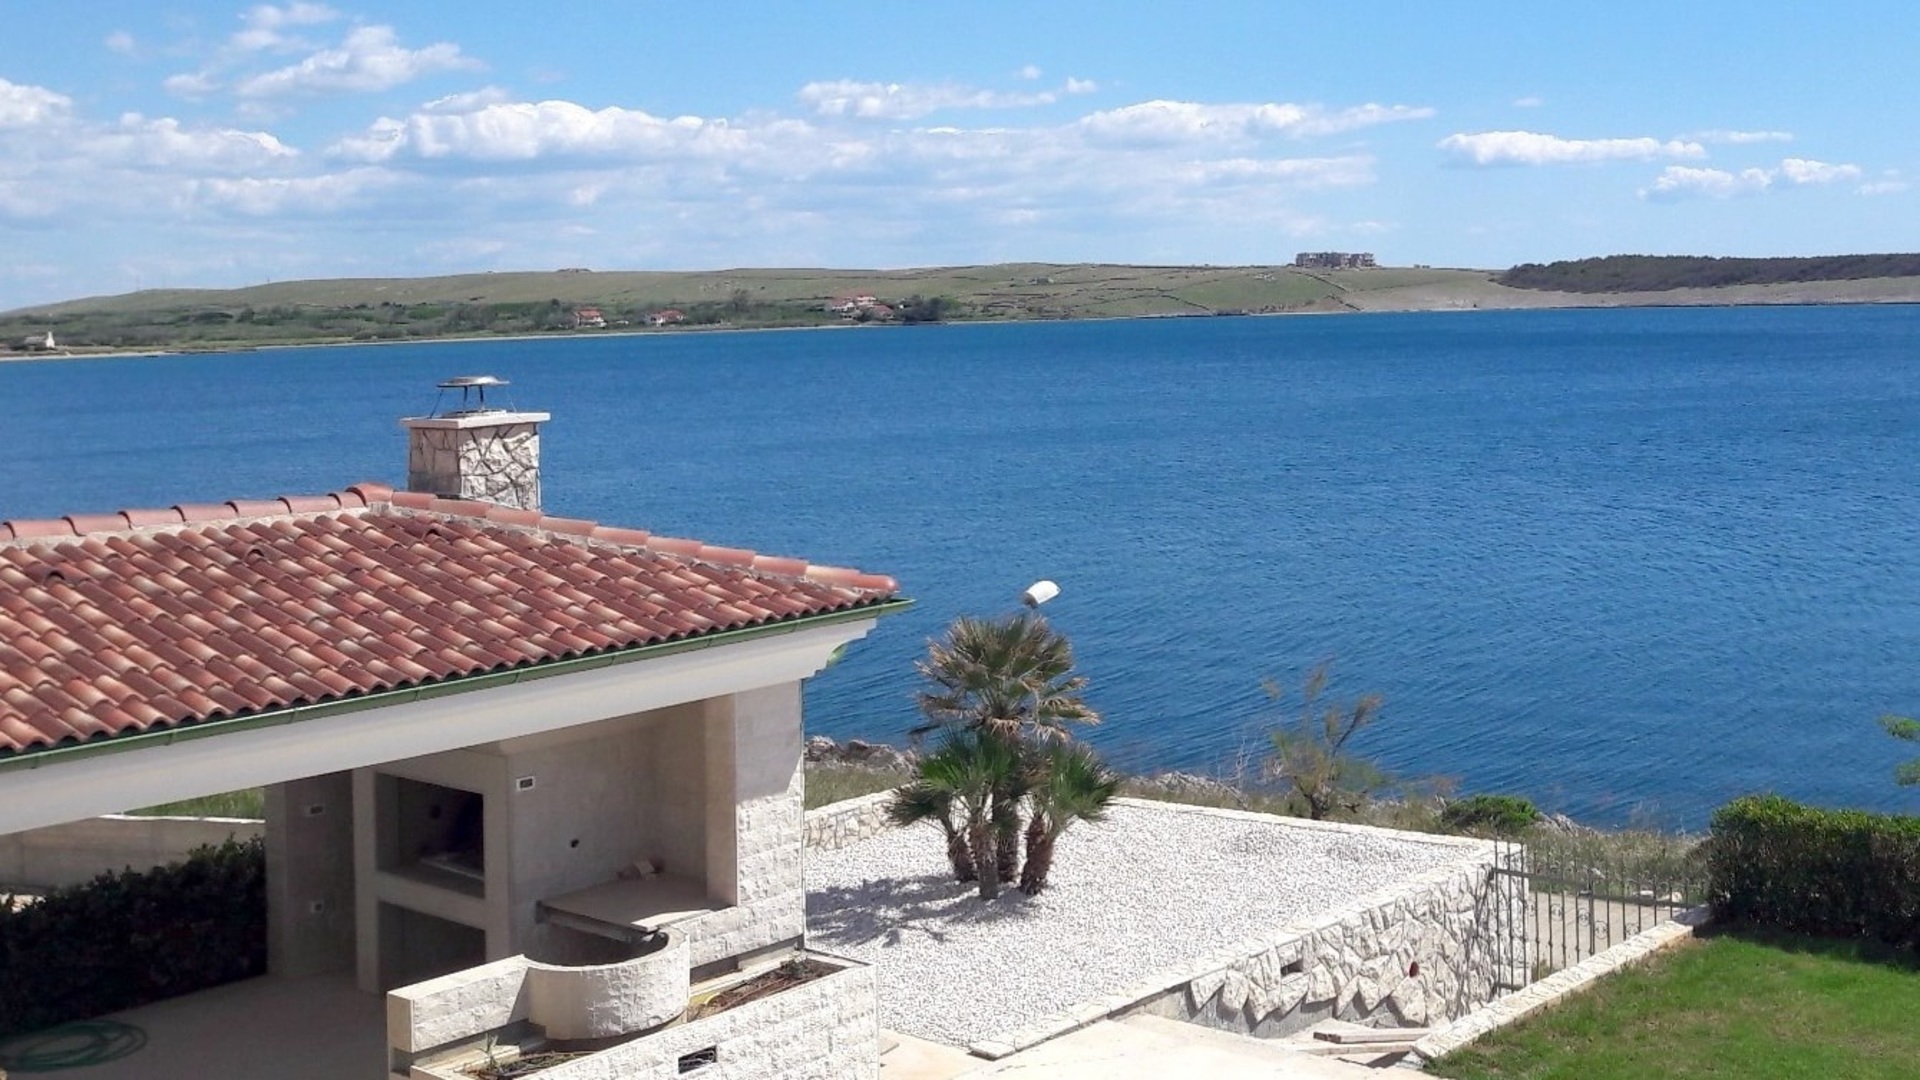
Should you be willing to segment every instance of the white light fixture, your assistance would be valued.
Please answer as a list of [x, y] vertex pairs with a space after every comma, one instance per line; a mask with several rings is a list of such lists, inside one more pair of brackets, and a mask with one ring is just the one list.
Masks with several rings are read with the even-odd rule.
[[1058, 596], [1061, 588], [1053, 581], [1043, 579], [1032, 584], [1022, 593], [1020, 598], [1022, 603], [1031, 608], [1036, 608]]

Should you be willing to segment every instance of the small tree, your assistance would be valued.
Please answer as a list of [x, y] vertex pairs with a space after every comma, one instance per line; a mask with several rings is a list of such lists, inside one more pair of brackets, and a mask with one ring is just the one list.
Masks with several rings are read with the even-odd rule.
[[1076, 821], [1099, 821], [1105, 817], [1105, 810], [1120, 788], [1121, 777], [1107, 768], [1088, 747], [1074, 745], [1056, 745], [1048, 748], [1037, 762], [1031, 794], [1032, 813], [1025, 835], [1025, 864], [1020, 875], [1019, 888], [1030, 896], [1046, 888], [1058, 838]]
[[[983, 898], [996, 896], [999, 883], [1021, 880], [1023, 815], [1032, 788], [1047, 781], [1048, 748], [1068, 741], [1067, 725], [1098, 722], [1098, 715], [1080, 696], [1088, 680], [1074, 672], [1071, 644], [1035, 613], [1022, 612], [999, 619], [958, 618], [942, 639], [928, 642], [928, 656], [915, 666], [928, 685], [917, 698], [925, 722], [910, 730], [915, 738], [934, 732], [945, 733], [941, 748], [921, 762], [915, 780], [897, 793], [888, 811], [897, 824], [934, 821], [947, 839], [948, 857], [958, 881], [979, 880]], [[993, 789], [981, 794], [958, 782], [963, 775], [972, 782], [987, 774], [993, 776]]]
[[[1881, 718], [1882, 727], [1892, 736], [1910, 742], [1920, 742], [1920, 720], [1894, 715], [1886, 715]], [[1920, 757], [1896, 765], [1895, 778], [1900, 785], [1920, 785]]]
[[[1301, 713], [1298, 721], [1270, 733], [1271, 751], [1264, 770], [1269, 778], [1285, 782], [1298, 806], [1310, 819], [1323, 820], [1338, 812], [1353, 813], [1362, 807], [1380, 790], [1391, 785], [1391, 778], [1367, 759], [1354, 756], [1347, 749], [1353, 737], [1376, 720], [1383, 701], [1378, 694], [1367, 694], [1348, 705], [1320, 703], [1328, 678], [1330, 662], [1323, 662], [1310, 672], [1303, 687]], [[1283, 688], [1269, 679], [1264, 685], [1268, 695], [1277, 701], [1285, 696]]]

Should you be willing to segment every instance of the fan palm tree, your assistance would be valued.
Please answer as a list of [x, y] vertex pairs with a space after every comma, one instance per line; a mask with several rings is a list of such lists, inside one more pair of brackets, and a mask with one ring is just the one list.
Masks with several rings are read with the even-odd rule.
[[[1019, 747], [1008, 740], [979, 731], [950, 732], [937, 750], [919, 761], [916, 780], [897, 793], [888, 811], [897, 821], [937, 820], [948, 832], [948, 855], [960, 880], [967, 880], [958, 862], [962, 839], [982, 900], [996, 899], [1002, 880], [996, 853], [995, 833], [1011, 812], [1017, 824], [1017, 810], [1009, 810], [999, 797], [1005, 791], [1024, 793]], [[939, 813], [918, 816], [923, 809]]]
[[1032, 815], [1025, 834], [1026, 856], [1018, 887], [1032, 896], [1046, 887], [1059, 837], [1076, 821], [1102, 821], [1107, 807], [1120, 788], [1121, 777], [1104, 766], [1090, 748], [1076, 745], [1059, 745], [1050, 747], [1041, 759], [1042, 769], [1036, 776], [1031, 793]]
[[[915, 666], [929, 685], [917, 698], [926, 722], [910, 731], [916, 737], [935, 731], [965, 731], [1004, 743], [1018, 758], [1026, 759], [1030, 746], [1067, 741], [1069, 724], [1098, 723], [1099, 715], [1081, 698], [1088, 681], [1074, 672], [1071, 644], [1035, 612], [1022, 612], [996, 619], [959, 618], [950, 626], [943, 641], [929, 641], [927, 657]], [[989, 849], [973, 847], [977, 867], [982, 851], [991, 850], [999, 880], [1012, 881], [1020, 874], [1023, 784], [1032, 769], [1024, 767], [1009, 772], [1006, 784], [994, 793], [991, 827], [994, 841]]]
[[927, 657], [915, 665], [930, 687], [918, 695], [918, 705], [928, 721], [912, 730], [914, 736], [953, 727], [986, 730], [1001, 736], [1054, 742], [1068, 738], [1067, 725], [1098, 723], [1099, 715], [1081, 698], [1088, 681], [1073, 671], [1074, 661], [1071, 644], [1036, 613], [1022, 612], [998, 619], [956, 618], [943, 641], [929, 641]]
[[956, 800], [952, 793], [922, 779], [917, 779], [894, 790], [887, 806], [888, 819], [896, 826], [906, 826], [929, 820], [937, 824], [945, 837], [947, 857], [957, 882], [971, 882], [977, 879], [971, 849], [967, 839], [965, 819], [957, 813]]

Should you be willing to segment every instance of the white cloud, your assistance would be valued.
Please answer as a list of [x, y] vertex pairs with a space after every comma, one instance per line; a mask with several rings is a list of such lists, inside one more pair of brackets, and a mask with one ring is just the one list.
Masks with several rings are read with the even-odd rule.
[[1696, 196], [1724, 199], [1738, 195], [1756, 194], [1766, 191], [1772, 184], [1772, 175], [1768, 169], [1751, 168], [1735, 173], [1718, 169], [1681, 166], [1668, 166], [1658, 175], [1650, 186], [1638, 192], [1644, 199], [1673, 200]]
[[220, 84], [217, 78], [209, 72], [200, 72], [175, 74], [163, 80], [162, 86], [168, 93], [191, 100], [198, 100], [210, 95], [219, 89]]
[[1857, 179], [1861, 174], [1859, 167], [1851, 164], [1832, 164], [1808, 159], [1786, 158], [1775, 168], [1749, 167], [1736, 173], [1718, 169], [1669, 166], [1649, 186], [1639, 192], [1642, 198], [1669, 200], [1691, 197], [1725, 198], [1766, 193], [1780, 180], [1795, 187]]
[[836, 80], [807, 83], [798, 93], [799, 100], [823, 116], [895, 120], [917, 119], [937, 111], [953, 109], [1005, 109], [1049, 105], [1058, 99], [1052, 92], [1011, 93], [971, 88], [957, 84], [906, 84]]
[[384, 169], [368, 167], [317, 176], [264, 178], [257, 177], [209, 178], [196, 181], [189, 187], [189, 198], [196, 204], [255, 217], [336, 210], [371, 191], [396, 185], [402, 178]]
[[1821, 184], [1860, 178], [1861, 171], [1858, 166], [1850, 164], [1831, 164], [1814, 160], [1795, 158], [1786, 158], [1780, 164], [1779, 173], [1787, 181], [1796, 185]]
[[456, 44], [443, 42], [412, 50], [398, 44], [392, 27], [372, 25], [353, 28], [337, 48], [323, 49], [290, 66], [245, 78], [236, 85], [236, 92], [245, 97], [270, 97], [306, 93], [383, 91], [431, 74], [480, 68], [479, 62], [464, 55]]
[[1899, 170], [1886, 170], [1881, 179], [1864, 183], [1857, 189], [1858, 194], [1865, 196], [1878, 196], [1902, 193], [1910, 189], [1910, 184], [1900, 176]]
[[1442, 140], [1437, 147], [1463, 162], [1475, 165], [1551, 165], [1619, 161], [1643, 161], [1664, 157], [1690, 159], [1705, 157], [1706, 151], [1698, 142], [1649, 138], [1568, 139], [1553, 135], [1526, 131], [1493, 131], [1478, 133], [1456, 133]]
[[1282, 103], [1254, 104], [1218, 104], [1157, 100], [1089, 114], [1078, 122], [1086, 132], [1098, 138], [1131, 143], [1173, 143], [1197, 140], [1246, 140], [1268, 135], [1303, 137], [1334, 134], [1378, 124], [1429, 118], [1433, 109], [1369, 104], [1330, 112], [1319, 106]]
[[171, 170], [247, 169], [284, 162], [298, 156], [296, 151], [269, 133], [220, 128], [200, 129], [184, 128], [177, 119], [166, 117], [150, 119], [134, 113], [124, 114], [117, 125], [76, 134], [71, 143], [78, 154], [99, 162]]
[[1100, 88], [1095, 80], [1085, 80], [1069, 76], [1064, 85], [1064, 91], [1070, 95], [1078, 95], [1096, 92]]
[[298, 48], [304, 43], [284, 32], [289, 28], [321, 25], [338, 19], [340, 13], [322, 3], [295, 2], [281, 7], [266, 4], [256, 5], [241, 15], [243, 28], [232, 36], [230, 43], [233, 48], [246, 52]]
[[1778, 142], [1789, 142], [1793, 140], [1793, 133], [1776, 130], [1756, 130], [1752, 131], [1738, 130], [1713, 129], [1683, 135], [1683, 139], [1709, 144], [1741, 145]]
[[137, 44], [133, 35], [125, 31], [115, 31], [108, 34], [103, 40], [103, 44], [112, 52], [123, 55], [131, 55], [137, 51]]
[[1538, 108], [1545, 105], [1545, 99], [1535, 95], [1527, 95], [1514, 100], [1511, 106], [1519, 108]]
[[432, 113], [455, 113], [470, 112], [490, 105], [507, 103], [511, 96], [503, 89], [491, 85], [474, 91], [449, 95], [430, 101], [421, 106], [421, 111]]
[[1019, 70], [1018, 75], [1021, 79], [1032, 81], [1037, 80], [1042, 77], [1042, 69], [1036, 65], [1032, 64], [1027, 64]]
[[41, 87], [15, 83], [0, 77], [0, 129], [30, 127], [62, 118], [68, 113], [72, 103], [69, 97]]

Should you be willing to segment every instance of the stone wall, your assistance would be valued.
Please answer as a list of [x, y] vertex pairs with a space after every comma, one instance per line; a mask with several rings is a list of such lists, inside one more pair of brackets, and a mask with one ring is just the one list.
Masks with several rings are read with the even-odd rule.
[[498, 423], [481, 426], [428, 426], [424, 421], [409, 422], [408, 490], [453, 498], [484, 501], [524, 509], [540, 509], [541, 503], [538, 423]]
[[878, 1010], [874, 975], [869, 967], [854, 965], [799, 987], [709, 1017], [665, 1029], [653, 1035], [540, 1073], [541, 1080], [667, 1080], [681, 1076], [680, 1059], [689, 1055], [711, 1050], [714, 1062], [696, 1070], [701, 1080], [874, 1080], [879, 1070]]
[[832, 851], [845, 847], [894, 827], [887, 819], [886, 806], [892, 794], [884, 791], [835, 803], [808, 811], [805, 820], [805, 845], [808, 850]]
[[[877, 1076], [879, 1051], [876, 987], [872, 968], [820, 954], [806, 954], [839, 970], [800, 986], [704, 1018], [682, 1022], [539, 1073], [541, 1080], [594, 1080], [678, 1078], [683, 1057], [711, 1054], [712, 1061], [697, 1070], [702, 1080], [871, 1080]], [[480, 1039], [524, 1020], [540, 1021], [537, 997], [522, 990], [531, 965], [521, 956], [393, 992], [388, 998], [389, 1041], [396, 1065], [419, 1077], [459, 1077], [452, 1062], [473, 1056], [459, 1051], [450, 1061], [437, 1054], [433, 1065], [413, 1061], [415, 1055], [446, 1044]]]
[[1474, 847], [1462, 861], [1413, 878], [1393, 891], [1236, 948], [1233, 956], [1200, 958], [1179, 982], [1116, 1012], [1144, 1012], [1265, 1038], [1283, 1037], [1330, 1018], [1384, 1027], [1425, 1027], [1463, 1016], [1494, 999], [1498, 985], [1524, 981], [1523, 964], [1500, 932], [1497, 905], [1513, 902], [1513, 890], [1500, 890], [1492, 874], [1499, 856], [1491, 844], [1463, 840]]

